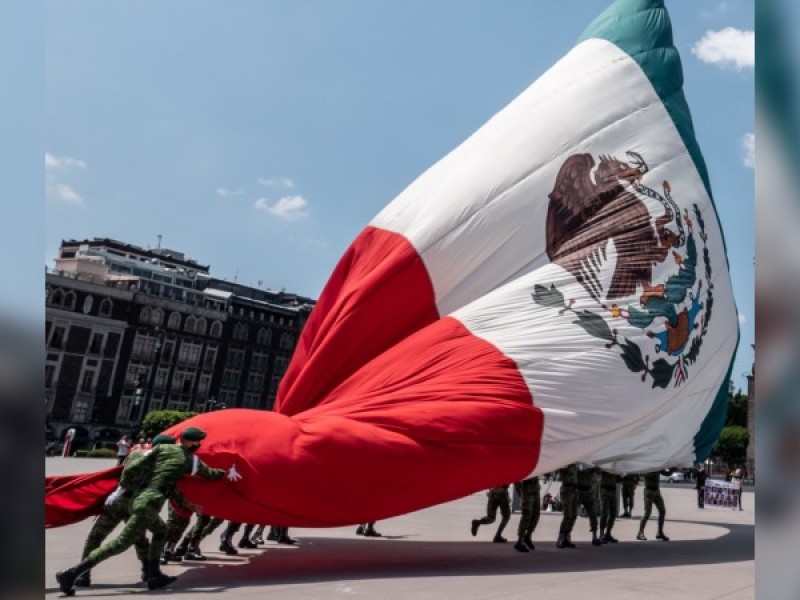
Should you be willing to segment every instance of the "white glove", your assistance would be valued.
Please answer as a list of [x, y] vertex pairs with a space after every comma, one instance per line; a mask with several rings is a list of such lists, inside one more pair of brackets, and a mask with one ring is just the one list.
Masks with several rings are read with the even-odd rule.
[[118, 486], [105, 500], [105, 506], [110, 506], [116, 502], [126, 491], [124, 488]]
[[227, 472], [226, 477], [229, 481], [240, 481], [243, 477], [238, 473], [234, 463]]

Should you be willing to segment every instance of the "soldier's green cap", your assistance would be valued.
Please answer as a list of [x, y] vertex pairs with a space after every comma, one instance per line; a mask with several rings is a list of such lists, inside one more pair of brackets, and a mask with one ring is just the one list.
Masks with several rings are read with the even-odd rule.
[[176, 438], [170, 435], [166, 434], [158, 434], [152, 439], [152, 443], [154, 446], [160, 444], [175, 444]]
[[183, 431], [180, 439], [193, 442], [199, 442], [203, 440], [206, 436], [206, 432], [198, 428], [194, 427], [190, 427]]

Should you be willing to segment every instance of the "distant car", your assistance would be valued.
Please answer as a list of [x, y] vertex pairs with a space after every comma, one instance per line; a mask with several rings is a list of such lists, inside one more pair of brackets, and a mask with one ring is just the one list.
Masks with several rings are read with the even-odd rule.
[[683, 472], [676, 472], [668, 474], [661, 473], [659, 477], [660, 482], [667, 482], [671, 483], [682, 482], [687, 481]]

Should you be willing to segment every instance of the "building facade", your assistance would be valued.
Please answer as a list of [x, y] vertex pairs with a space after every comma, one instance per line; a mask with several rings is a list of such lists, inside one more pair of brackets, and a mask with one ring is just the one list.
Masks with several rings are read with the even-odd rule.
[[224, 407], [244, 407], [268, 410], [273, 407], [280, 379], [286, 369], [300, 333], [316, 301], [297, 295], [251, 287], [210, 276], [209, 267], [185, 258], [182, 253], [165, 249], [146, 249], [106, 238], [63, 241], [54, 268], [46, 274], [46, 336], [45, 393], [48, 438], [62, 440], [68, 428], [76, 429], [75, 449], [114, 443], [122, 433], [135, 432], [148, 411], [165, 409], [202, 412]]

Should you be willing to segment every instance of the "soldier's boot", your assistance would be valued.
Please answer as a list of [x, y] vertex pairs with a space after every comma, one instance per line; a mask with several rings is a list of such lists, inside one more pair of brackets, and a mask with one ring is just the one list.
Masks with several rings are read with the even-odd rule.
[[243, 536], [239, 542], [237, 547], [244, 549], [256, 549], [258, 546], [247, 537]]
[[558, 538], [556, 546], [562, 549], [566, 547], [564, 544], [565, 540], [565, 534], [561, 532], [559, 532]]
[[204, 561], [208, 558], [204, 556], [201, 551], [198, 544], [191, 544], [188, 548], [185, 554], [185, 559], [192, 561]]
[[530, 550], [535, 550], [535, 546], [532, 540], [532, 534], [528, 533], [530, 534], [525, 535], [523, 540], [525, 544], [528, 548]]
[[179, 545], [175, 549], [173, 554], [183, 557], [187, 554], [188, 550], [189, 550], [190, 542], [188, 538], [184, 538]]
[[164, 549], [164, 551], [162, 555], [161, 564], [166, 564], [169, 562], [174, 562], [178, 563], [183, 561], [183, 555], [175, 552], [174, 545], [170, 545]]
[[481, 525], [480, 520], [472, 520], [471, 525], [471, 533], [473, 537], [476, 536], [477, 533], [480, 526]]
[[670, 537], [669, 539], [663, 532], [663, 530], [659, 530], [658, 534], [656, 535], [656, 539], [663, 541], [670, 541]]
[[268, 535], [267, 536], [267, 540], [270, 541], [277, 541], [279, 537], [278, 528], [273, 526], [274, 527], [270, 527], [270, 531]]
[[76, 579], [85, 571], [89, 570], [92, 566], [85, 559], [79, 564], [64, 571], [58, 572], [56, 574], [56, 579], [62, 592], [68, 596], [72, 596], [75, 594], [74, 585]]
[[494, 537], [492, 541], [494, 542], [492, 543], [506, 543], [509, 541], [501, 535], [498, 531]]
[[141, 581], [145, 582], [148, 580], [149, 574], [149, 565], [147, 561], [142, 561], [141, 564], [141, 572], [140, 577]]
[[618, 543], [619, 540], [613, 537], [609, 531], [605, 536], [606, 541], [609, 543]]
[[172, 576], [168, 576], [161, 572], [158, 558], [153, 560], [149, 561], [148, 566], [148, 571], [147, 586], [149, 590], [159, 589], [167, 586], [176, 581], [178, 577]]
[[364, 535], [364, 525], [362, 524], [358, 526], [355, 533], [357, 534], [355, 535]]
[[636, 537], [637, 540], [642, 541], [646, 541], [647, 539], [644, 534], [644, 533], [643, 529], [640, 529]]
[[73, 585], [79, 587], [91, 587], [91, 570], [86, 570], [78, 576], [75, 580]]
[[590, 533], [592, 533], [592, 545], [597, 546], [603, 545], [601, 541], [597, 535], [596, 530], [594, 530]]
[[571, 540], [571, 533], [566, 533], [564, 537], [564, 541], [563, 543], [565, 548], [576, 548], [576, 546]]
[[372, 525], [367, 525], [363, 535], [366, 537], [383, 537], [380, 533], [376, 531]]
[[278, 539], [276, 540], [278, 544], [292, 545], [296, 544], [296, 540], [288, 536], [287, 532], [282, 532]]
[[529, 552], [528, 546], [526, 545], [525, 541], [524, 536], [519, 536], [518, 541], [514, 544], [514, 549], [520, 552], [525, 552], [525, 553]]
[[238, 551], [233, 546], [227, 533], [228, 532], [223, 532], [220, 538], [220, 543], [219, 550], [227, 555], [232, 556], [238, 555]]
[[259, 526], [255, 531], [254, 535], [251, 537], [251, 541], [257, 545], [262, 545], [265, 543], [263, 537], [263, 532], [265, 528], [264, 526]]

